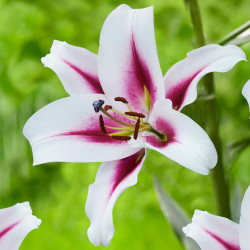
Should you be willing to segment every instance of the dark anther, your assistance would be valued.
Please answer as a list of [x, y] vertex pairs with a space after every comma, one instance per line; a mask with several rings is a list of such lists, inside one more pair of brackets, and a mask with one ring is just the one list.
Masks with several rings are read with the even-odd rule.
[[140, 116], [137, 120], [136, 124], [135, 125], [134, 136], [133, 136], [135, 140], [138, 138], [138, 134], [140, 125]]
[[113, 99], [116, 101], [117, 101], [124, 102], [122, 103], [128, 104], [128, 102], [125, 98], [121, 97], [117, 97]]
[[105, 105], [104, 108], [105, 111], [107, 111], [113, 108], [111, 107], [113, 106], [107, 105]]
[[145, 118], [145, 115], [141, 114], [143, 113], [131, 112], [125, 112], [126, 115], [132, 116], [136, 117]]
[[127, 136], [117, 136], [113, 135], [112, 137], [113, 139], [127, 141], [131, 139], [131, 137]]
[[107, 133], [105, 128], [104, 123], [103, 116], [101, 115], [100, 114], [99, 119], [100, 127], [102, 132], [106, 134]]
[[104, 101], [102, 100], [96, 100], [98, 101], [94, 101], [92, 105], [93, 105], [95, 111], [97, 114], [100, 110], [100, 109], [104, 103]]

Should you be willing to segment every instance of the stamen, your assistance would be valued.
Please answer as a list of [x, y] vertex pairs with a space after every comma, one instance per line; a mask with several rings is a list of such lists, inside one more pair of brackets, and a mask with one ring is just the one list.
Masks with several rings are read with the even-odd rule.
[[135, 140], [139, 137], [138, 136], [140, 125], [140, 116], [137, 120], [136, 124], [135, 125], [134, 136], [133, 136]]
[[105, 128], [103, 117], [104, 116], [100, 115], [99, 118], [100, 127], [102, 131], [102, 132], [106, 134], [107, 132]]
[[105, 125], [106, 128], [109, 128], [115, 130], [124, 130], [129, 131], [135, 131], [133, 130], [132, 129], [133, 128], [129, 129], [131, 128], [125, 127], [113, 127]]
[[121, 97], [117, 97], [113, 99], [116, 101], [119, 101], [125, 103], [123, 104], [128, 104], [128, 102], [125, 98]]
[[138, 120], [136, 118], [126, 115], [125, 114], [114, 109], [112, 109], [112, 111], [125, 117], [132, 120]]
[[145, 115], [141, 113], [135, 112], [125, 112], [126, 115], [138, 117], [143, 118], [145, 118]]
[[128, 141], [132, 138], [131, 137], [127, 136], [116, 136], [114, 135], [110, 137], [113, 137], [111, 138], [118, 140]]
[[130, 112], [132, 112], [132, 110], [129, 104], [128, 103], [126, 104]]
[[92, 105], [93, 105], [95, 111], [97, 114], [100, 110], [100, 109], [104, 103], [104, 101], [102, 100], [96, 100], [98, 101], [94, 101]]
[[134, 127], [134, 125], [123, 122], [114, 117], [103, 108], [101, 107], [99, 110], [108, 117], [118, 123], [124, 126], [129, 127]]
[[107, 111], [113, 108], [112, 107], [111, 105], [105, 105], [104, 108], [105, 111]]

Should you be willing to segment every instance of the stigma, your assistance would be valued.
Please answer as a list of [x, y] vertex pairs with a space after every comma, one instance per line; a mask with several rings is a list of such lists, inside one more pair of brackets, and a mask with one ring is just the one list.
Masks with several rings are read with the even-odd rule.
[[94, 101], [92, 105], [93, 105], [95, 112], [98, 113], [99, 112], [101, 107], [102, 107], [105, 102], [102, 100], [96, 100], [98, 101]]

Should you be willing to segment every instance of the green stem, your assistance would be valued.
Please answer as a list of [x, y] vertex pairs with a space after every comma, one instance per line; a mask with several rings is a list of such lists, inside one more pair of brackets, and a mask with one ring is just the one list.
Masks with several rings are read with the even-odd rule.
[[[218, 155], [218, 162], [216, 167], [212, 171], [211, 177], [212, 179], [214, 190], [217, 207], [217, 213], [222, 216], [230, 218], [230, 213], [229, 194], [227, 181], [225, 177], [224, 170], [222, 155], [222, 145], [219, 133], [219, 118], [216, 98], [213, 98], [207, 101], [207, 117], [208, 133], [216, 148]], [[206, 45], [205, 38], [203, 30], [201, 17], [199, 8], [197, 0], [185, 0], [188, 4], [190, 11], [192, 22], [194, 29], [195, 34], [198, 47]], [[213, 75], [211, 73], [204, 77], [205, 88], [208, 94], [216, 97], [214, 85], [214, 80]]]
[[202, 23], [201, 16], [197, 0], [186, 0], [187, 3], [190, 10], [191, 18], [194, 29], [195, 34], [197, 42], [198, 47], [204, 46], [205, 44], [205, 37], [204, 35]]
[[230, 33], [218, 43], [221, 45], [224, 45], [232, 40], [250, 28], [250, 20], [248, 21], [244, 24], [239, 27]]

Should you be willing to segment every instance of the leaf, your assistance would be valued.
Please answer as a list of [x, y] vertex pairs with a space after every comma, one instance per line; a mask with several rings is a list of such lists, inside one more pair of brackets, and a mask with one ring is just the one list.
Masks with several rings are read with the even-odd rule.
[[245, 36], [240, 36], [235, 39], [234, 39], [227, 44], [229, 44], [238, 45], [236, 46], [241, 46], [249, 42], [250, 42], [250, 34], [249, 34]]
[[231, 210], [232, 220], [237, 223], [239, 223], [240, 217], [241, 205], [244, 193], [242, 187], [239, 182], [236, 182], [233, 188], [233, 190], [231, 198]]
[[238, 36], [238, 38], [245, 37], [244, 33], [245, 34], [247, 34], [248, 36], [249, 32], [248, 34], [250, 27], [250, 20], [248, 21], [230, 33], [219, 42], [217, 43], [221, 45], [229, 44], [233, 44], [231, 43], [236, 37], [236, 41]]
[[241, 152], [245, 149], [250, 145], [250, 137], [249, 137], [242, 139], [238, 141], [230, 143], [227, 147], [225, 159], [226, 159], [225, 166], [227, 166], [228, 170], [231, 170], [233, 166], [234, 163], [239, 156]]
[[182, 228], [191, 222], [190, 218], [188, 217], [186, 213], [169, 194], [165, 191], [158, 178], [156, 176], [154, 179], [154, 185], [158, 199], [160, 206], [165, 217], [172, 227], [178, 239], [180, 240], [187, 250], [196, 250], [200, 249], [196, 243], [190, 238], [185, 236], [182, 230]]

